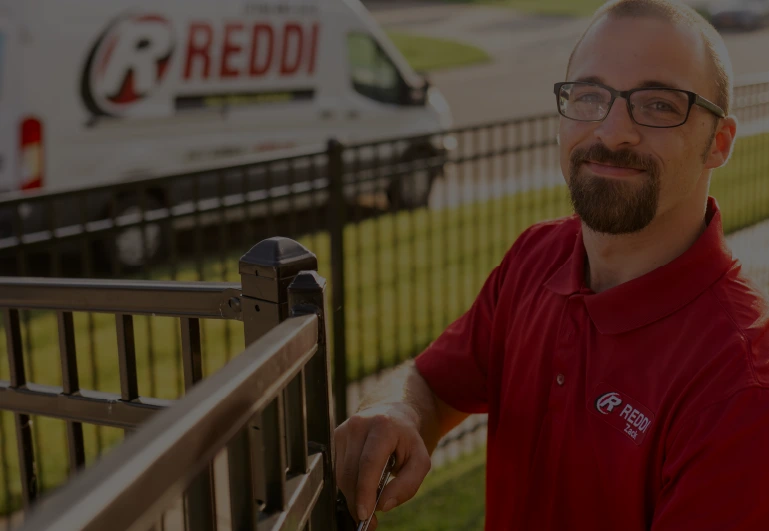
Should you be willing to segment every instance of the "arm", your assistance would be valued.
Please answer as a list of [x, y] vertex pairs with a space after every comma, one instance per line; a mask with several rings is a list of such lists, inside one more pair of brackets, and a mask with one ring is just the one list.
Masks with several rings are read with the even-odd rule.
[[[361, 520], [368, 517], [374, 507], [380, 474], [390, 455], [396, 453], [395, 477], [384, 490], [376, 509], [386, 511], [410, 499], [415, 495], [431, 466], [431, 455], [441, 438], [470, 414], [485, 412], [488, 407], [487, 367], [491, 349], [490, 339], [499, 292], [509, 261], [508, 257], [491, 273], [471, 308], [451, 325], [416, 359], [401, 366], [377, 385], [377, 389], [365, 398], [358, 412], [338, 427], [335, 433], [337, 482], [347, 501], [351, 514]], [[375, 517], [371, 529], [376, 529]]]
[[[379, 477], [386, 461], [392, 453], [396, 454], [395, 477], [383, 491], [377, 510], [388, 510], [409, 500], [415, 495], [431, 467], [430, 456], [442, 437], [468, 415], [455, 410], [436, 397], [412, 362], [407, 362], [387, 376], [372, 393], [366, 396], [356, 413], [339, 426], [335, 432], [336, 468], [337, 484], [346, 498], [349, 512], [359, 520], [365, 519], [373, 511]], [[375, 530], [377, 525], [375, 516], [369, 529]]]
[[448, 405], [435, 394], [416, 368], [414, 363], [411, 359], [396, 369], [374, 390], [363, 399], [359, 407], [358, 412], [369, 409], [382, 408], [388, 405], [399, 405], [409, 412], [413, 411], [413, 421], [430, 455], [432, 454], [440, 440], [451, 430], [467, 418], [469, 414], [457, 410]]

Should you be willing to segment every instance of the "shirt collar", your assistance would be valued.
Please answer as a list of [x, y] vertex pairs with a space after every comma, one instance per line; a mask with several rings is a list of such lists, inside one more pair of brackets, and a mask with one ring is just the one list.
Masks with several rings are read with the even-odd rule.
[[709, 196], [706, 216], [707, 228], [693, 245], [675, 260], [644, 275], [598, 294], [594, 293], [585, 286], [585, 252], [581, 227], [578, 232], [572, 253], [566, 261], [544, 284], [547, 289], [564, 296], [582, 294], [589, 314], [601, 334], [619, 334], [647, 325], [675, 312], [693, 300], [709, 287], [733, 265], [734, 261], [723, 234], [721, 214], [716, 200]]

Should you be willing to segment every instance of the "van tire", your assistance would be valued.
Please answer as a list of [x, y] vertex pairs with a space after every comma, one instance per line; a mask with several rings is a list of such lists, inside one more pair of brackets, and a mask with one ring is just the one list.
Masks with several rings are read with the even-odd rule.
[[442, 167], [422, 168], [420, 164], [428, 165], [424, 159], [429, 159], [438, 153], [430, 146], [420, 146], [407, 151], [401, 159], [401, 163], [413, 163], [415, 169], [410, 173], [395, 176], [388, 185], [387, 196], [392, 209], [413, 209], [427, 206], [435, 179], [442, 174]]
[[[103, 257], [107, 263], [120, 266], [121, 271], [132, 273], [140, 271], [149, 266], [157, 264], [164, 255], [167, 248], [168, 237], [166, 229], [161, 222], [147, 222], [145, 226], [146, 250], [146, 256], [141, 234], [141, 226], [135, 226], [111, 234], [106, 242], [102, 244]], [[132, 194], [118, 198], [114, 218], [118, 218], [122, 216], [141, 213], [141, 203], [139, 197]], [[160, 193], [149, 192], [145, 199], [145, 212], [164, 208], [164, 202]], [[108, 208], [108, 219], [113, 219], [112, 208]]]

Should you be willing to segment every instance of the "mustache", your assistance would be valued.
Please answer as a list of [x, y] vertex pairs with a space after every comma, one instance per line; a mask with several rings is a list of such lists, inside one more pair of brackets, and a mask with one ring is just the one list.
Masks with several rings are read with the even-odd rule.
[[572, 169], [575, 170], [583, 163], [590, 161], [598, 163], [621, 167], [632, 168], [648, 172], [653, 175], [657, 175], [659, 171], [657, 164], [650, 156], [645, 156], [628, 149], [624, 149], [616, 151], [609, 150], [604, 144], [594, 144], [588, 148], [577, 148], [571, 153], [570, 160]]

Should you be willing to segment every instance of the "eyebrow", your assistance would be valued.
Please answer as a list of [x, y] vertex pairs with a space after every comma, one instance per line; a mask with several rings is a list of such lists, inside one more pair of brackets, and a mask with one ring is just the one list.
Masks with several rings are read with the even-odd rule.
[[[648, 88], [655, 87], [675, 89], [681, 90], [680, 86], [674, 83], [657, 80], [646, 80], [638, 84], [636, 88]], [[595, 76], [587, 76], [585, 77], [580, 77], [575, 81], [579, 82], [596, 83], [606, 85], [605, 81], [601, 77]]]

